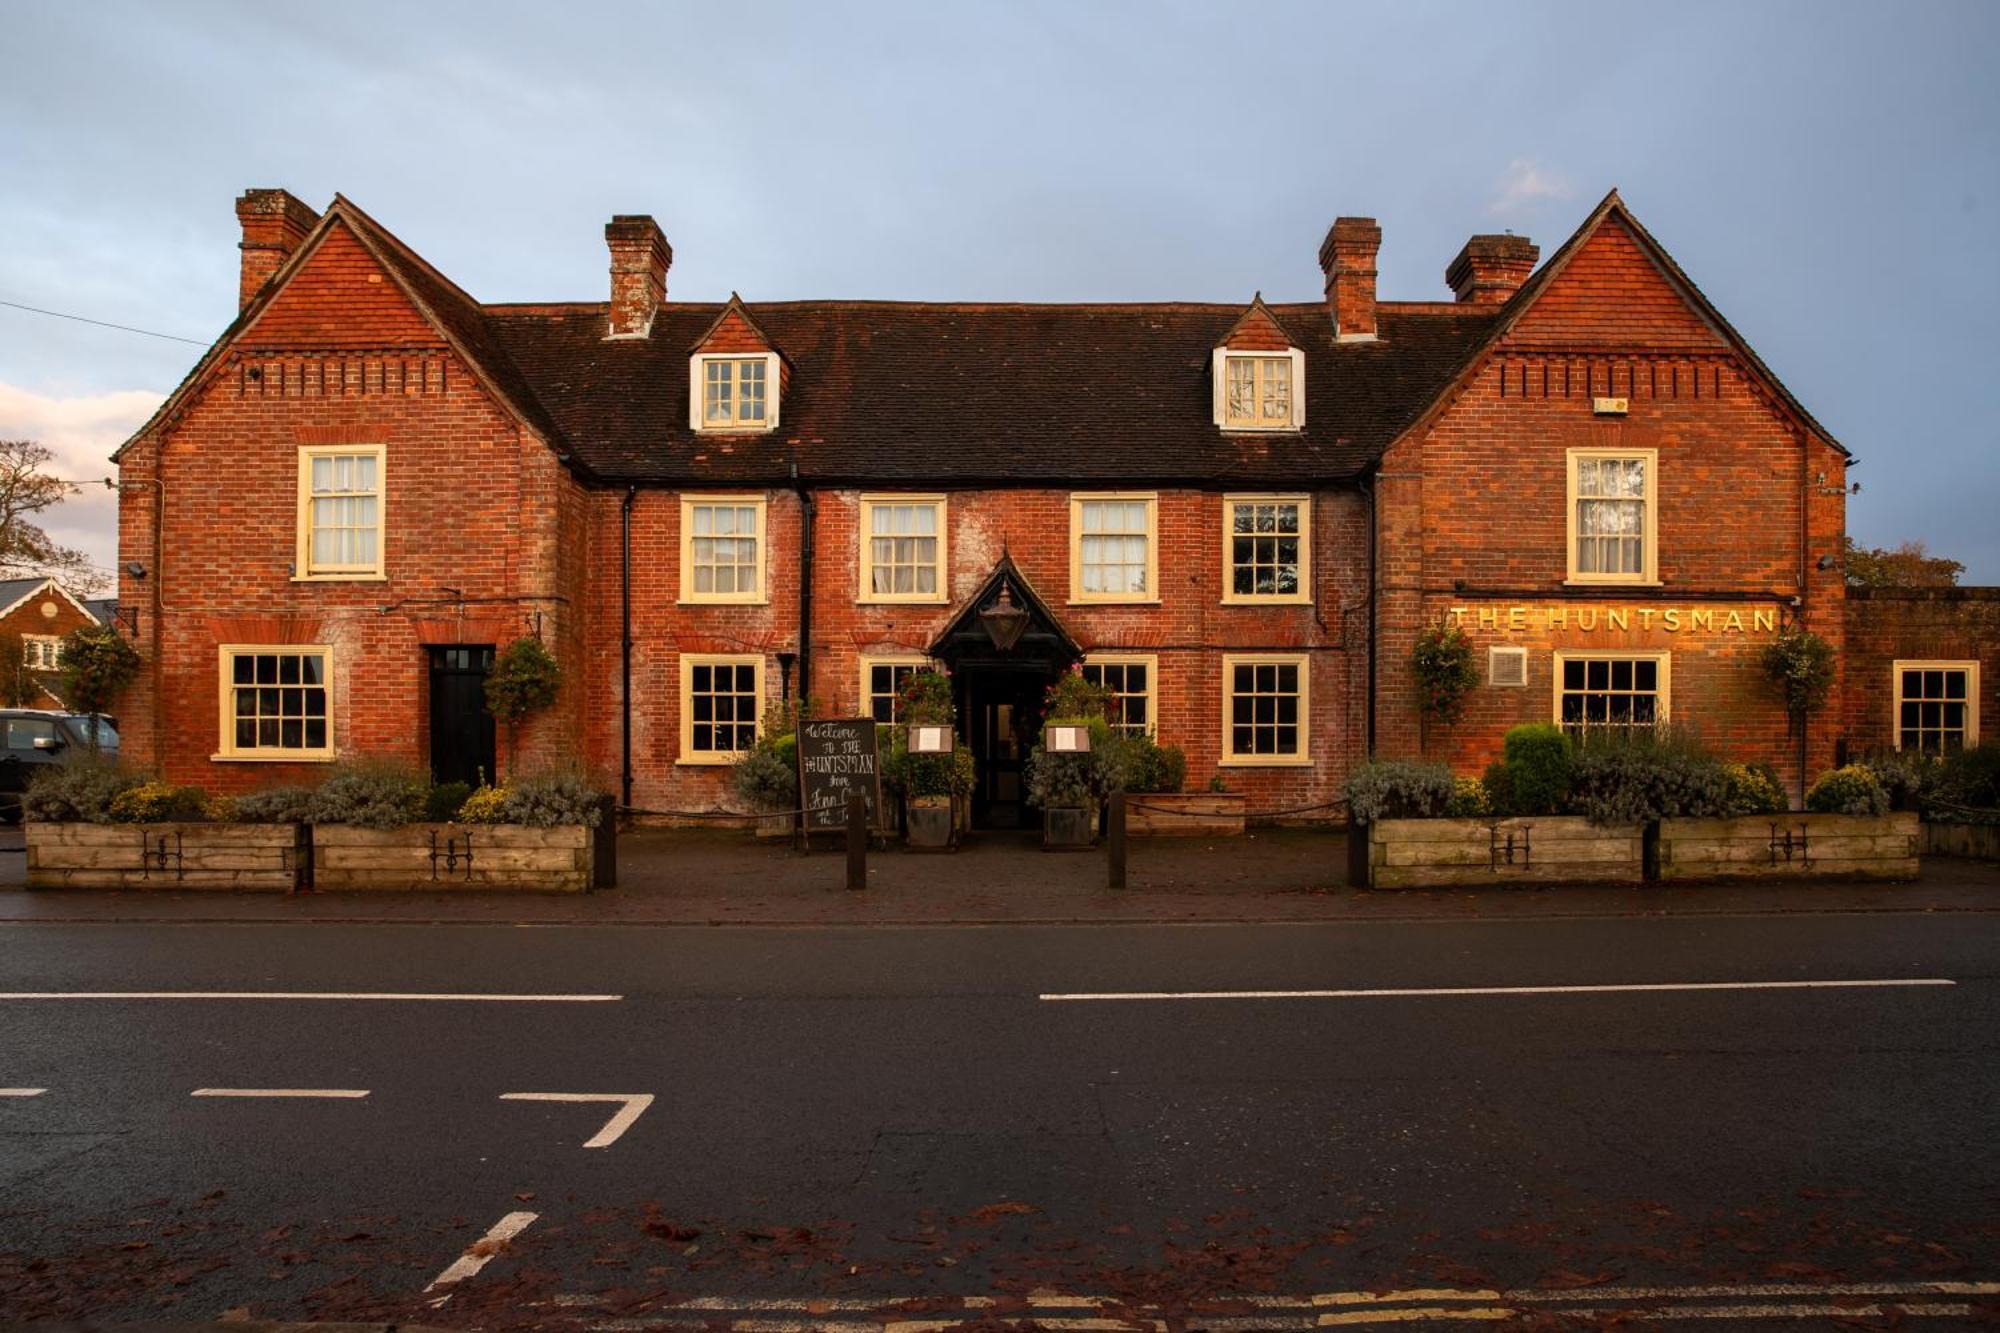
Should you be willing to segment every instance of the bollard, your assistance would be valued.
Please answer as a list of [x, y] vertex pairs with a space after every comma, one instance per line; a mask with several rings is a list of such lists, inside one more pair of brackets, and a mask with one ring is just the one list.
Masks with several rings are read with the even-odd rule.
[[855, 790], [849, 793], [846, 830], [846, 889], [858, 891], [866, 888], [866, 866], [868, 835], [866, 799], [862, 792]]
[[1121, 791], [1111, 795], [1107, 823], [1107, 840], [1109, 867], [1109, 889], [1122, 891], [1127, 885], [1127, 794]]

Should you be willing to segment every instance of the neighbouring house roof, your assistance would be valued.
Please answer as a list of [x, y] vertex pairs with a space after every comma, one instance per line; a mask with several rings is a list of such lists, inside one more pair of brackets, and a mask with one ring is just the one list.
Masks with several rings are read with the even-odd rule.
[[0, 580], [0, 621], [4, 619], [45, 588], [69, 602], [85, 615], [102, 622], [105, 618], [97, 613], [90, 604], [80, 600], [55, 579], [44, 576]]

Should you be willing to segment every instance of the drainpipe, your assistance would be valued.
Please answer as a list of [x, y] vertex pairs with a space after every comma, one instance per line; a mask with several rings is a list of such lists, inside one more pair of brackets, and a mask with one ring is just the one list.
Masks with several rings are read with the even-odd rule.
[[631, 583], [631, 518], [638, 487], [629, 486], [621, 504], [621, 676], [622, 805], [628, 808], [632, 805], [634, 776], [632, 737], [632, 655], [633, 651]]
[[797, 464], [791, 466], [793, 488], [801, 504], [799, 571], [798, 647], [800, 715], [804, 716], [811, 704], [811, 621], [815, 535], [816, 500], [812, 492], [800, 481]]
[[1379, 576], [1378, 564], [1379, 522], [1376, 488], [1371, 474], [1360, 479], [1360, 488], [1367, 501], [1369, 518], [1368, 613], [1366, 659], [1367, 669], [1366, 700], [1366, 758], [1374, 759], [1377, 742], [1377, 667]]

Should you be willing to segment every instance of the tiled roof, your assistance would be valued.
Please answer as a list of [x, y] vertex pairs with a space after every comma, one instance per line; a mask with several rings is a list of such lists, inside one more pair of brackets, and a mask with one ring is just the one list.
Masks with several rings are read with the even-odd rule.
[[582, 464], [603, 480], [623, 482], [783, 482], [793, 473], [818, 482], [872, 484], [1299, 482], [1352, 476], [1371, 463], [1450, 378], [1493, 322], [1492, 309], [1382, 306], [1377, 343], [1338, 343], [1322, 303], [1272, 305], [1272, 313], [1303, 342], [1307, 369], [1305, 430], [1297, 434], [1223, 434], [1212, 424], [1210, 352], [1242, 316], [1245, 305], [1171, 304], [1093, 305], [935, 304], [849, 301], [750, 303], [744, 308], [793, 368], [775, 433], [733, 437], [696, 434], [688, 427], [689, 348], [715, 321], [723, 305], [668, 301], [646, 339], [605, 340], [606, 305], [487, 306], [484, 321]]

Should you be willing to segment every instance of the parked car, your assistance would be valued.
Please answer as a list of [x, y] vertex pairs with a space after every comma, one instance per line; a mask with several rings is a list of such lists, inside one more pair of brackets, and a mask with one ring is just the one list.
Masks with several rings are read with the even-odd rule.
[[21, 811], [21, 797], [33, 773], [42, 765], [71, 762], [90, 753], [94, 734], [99, 755], [116, 760], [119, 742], [114, 720], [102, 715], [87, 715], [25, 709], [0, 709], [0, 762], [0, 819], [18, 821]]

